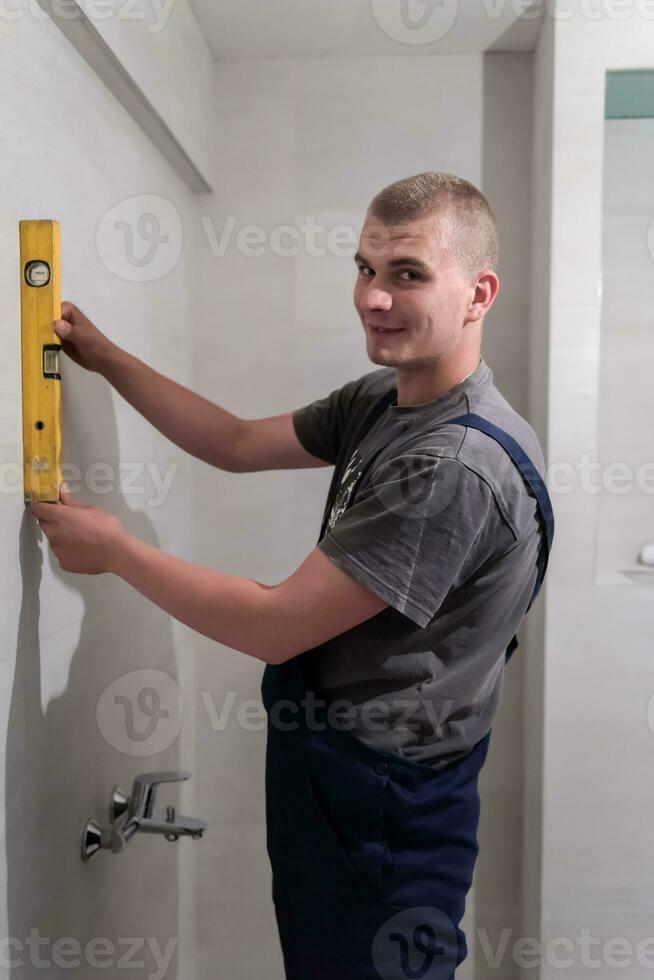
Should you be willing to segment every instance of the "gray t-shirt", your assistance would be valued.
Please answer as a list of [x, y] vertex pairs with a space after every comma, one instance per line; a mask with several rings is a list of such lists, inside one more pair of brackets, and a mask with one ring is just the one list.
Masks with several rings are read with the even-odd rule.
[[441, 423], [465, 412], [477, 413], [513, 435], [544, 479], [546, 464], [535, 432], [495, 388], [492, 371], [482, 358], [475, 372], [440, 398], [415, 406], [389, 405], [368, 431], [366, 419], [395, 384], [395, 368], [373, 370], [293, 412], [294, 427], [301, 444], [312, 454], [335, 465], [323, 523], [324, 533], [317, 545], [337, 566], [389, 603], [388, 607], [361, 624], [300, 655], [307, 688], [328, 704], [354, 736], [372, 746], [434, 768], [465, 755], [490, 729], [502, 687], [506, 649], [525, 614], [535, 584], [541, 533], [534, 499], [507, 453], [495, 440], [477, 429]]

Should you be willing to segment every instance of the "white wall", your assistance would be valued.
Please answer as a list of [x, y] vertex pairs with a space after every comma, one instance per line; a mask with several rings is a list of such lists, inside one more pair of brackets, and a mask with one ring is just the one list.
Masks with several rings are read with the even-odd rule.
[[[597, 572], [598, 539], [604, 532], [601, 496], [585, 491], [578, 477], [565, 483], [573, 492], [556, 492], [567, 476], [559, 469], [557, 482], [550, 480], [557, 524], [555, 543], [546, 584], [542, 842], [541, 925], [543, 942], [563, 936], [568, 946], [553, 951], [558, 959], [572, 958], [574, 976], [614, 977], [618, 969], [624, 978], [649, 976], [652, 957], [637, 952], [638, 943], [652, 935], [651, 868], [654, 855], [649, 817], [654, 805], [654, 783], [651, 778], [652, 734], [646, 715], [653, 688], [651, 649], [654, 615], [651, 587], [604, 582]], [[546, 423], [548, 465], [578, 467], [584, 453], [597, 461], [612, 409], [602, 385], [602, 331], [601, 285], [605, 70], [654, 67], [654, 20], [633, 13], [625, 19], [591, 20], [580, 15], [553, 23], [553, 37], [542, 57], [544, 80], [553, 61], [553, 143], [551, 155], [551, 198], [546, 209], [552, 237], [541, 267], [544, 282], [550, 277], [549, 303], [536, 313], [540, 323], [547, 317], [549, 340]], [[628, 411], [630, 433], [622, 432], [622, 447], [633, 438], [645, 439], [648, 420], [642, 411], [638, 389], [622, 378], [614, 411]], [[584, 928], [602, 941], [591, 949], [597, 966], [584, 965], [577, 940]], [[558, 977], [562, 968], [550, 960], [542, 964], [541, 978]], [[646, 357], [648, 349], [633, 335], [629, 349], [633, 358]], [[544, 161], [538, 199], [544, 202], [548, 178]], [[541, 133], [547, 134], [546, 107], [541, 112]], [[604, 942], [623, 939], [613, 950], [601, 948]]]
[[[487, 321], [484, 356], [496, 372], [498, 385], [519, 410], [527, 412], [528, 307], [531, 60], [527, 55], [271, 60], [218, 63], [214, 116], [223, 139], [215, 170], [216, 198], [199, 203], [205, 222], [217, 241], [226, 236], [222, 254], [213, 255], [207, 238], [199, 255], [202, 311], [198, 319], [194, 378], [201, 393], [243, 417], [261, 417], [288, 411], [371, 369], [353, 302], [354, 248], [345, 254], [308, 255], [301, 224], [310, 219], [327, 230], [347, 224], [357, 239], [365, 210], [374, 193], [390, 181], [426, 169], [448, 170], [486, 186], [497, 209], [503, 243], [504, 293]], [[265, 844], [263, 786], [265, 730], [250, 731], [237, 723], [236, 708], [248, 699], [259, 699], [261, 666], [198, 637], [197, 688], [217, 713], [236, 698], [226, 726], [217, 731], [200, 696], [197, 711], [198, 811], [218, 813], [219, 831], [208, 838], [198, 882], [200, 980], [212, 976], [218, 962], [222, 978], [282, 977]], [[198, 561], [269, 583], [286, 578], [314, 546], [331, 469], [227, 475], [202, 466], [197, 483]], [[472, 954], [460, 971], [460, 980], [476, 976], [487, 976], [472, 930], [516, 924], [520, 902], [521, 802], [520, 762], [522, 741], [521, 677], [524, 643], [508, 674], [506, 693], [484, 774], [480, 870], [465, 916]], [[269, 236], [283, 224], [297, 230], [296, 255], [276, 254]], [[264, 244], [260, 257], [239, 251], [238, 236], [248, 224], [261, 227]], [[326, 232], [315, 241], [325, 247]]]
[[[113, 576], [86, 577], [63, 572], [22, 500], [22, 455], [18, 219], [54, 217], [62, 224], [62, 295], [80, 306], [112, 340], [181, 382], [192, 383], [192, 341], [197, 229], [191, 218], [191, 192], [47, 16], [23, 15], [0, 23], [4, 53], [0, 62], [1, 210], [0, 309], [4, 339], [0, 387], [0, 449], [3, 468], [0, 501], [2, 603], [0, 607], [0, 761], [5, 799], [0, 815], [0, 936], [14, 939], [14, 947], [1, 949], [0, 977], [33, 978], [39, 972], [25, 943], [32, 928], [51, 941], [39, 953], [54, 963], [47, 976], [71, 975], [53, 961], [55, 939], [70, 937], [82, 945], [98, 936], [116, 944], [109, 969], [96, 969], [84, 954], [76, 975], [114, 977], [125, 974], [116, 961], [127, 952], [119, 937], [179, 942], [166, 976], [193, 975], [193, 910], [189, 872], [193, 851], [205, 843], [181, 840], [174, 846], [157, 837], [137, 837], [119, 857], [103, 851], [87, 866], [79, 858], [81, 823], [92, 815], [106, 826], [108, 802], [114, 782], [129, 790], [135, 773], [146, 770], [189, 768], [195, 773], [192, 732], [193, 634]], [[79, 488], [79, 498], [113, 512], [136, 536], [182, 557], [193, 558], [192, 461], [160, 436], [96, 375], [85, 372], [62, 355], [64, 476]], [[131, 198], [120, 216], [135, 223], [141, 213], [168, 205], [182, 221], [168, 245], [180, 254], [169, 274], [147, 282], [134, 282], [124, 248], [112, 256], [96, 244], [96, 231], [110, 208]], [[152, 739], [125, 744], [126, 715], [102, 693], [118, 678], [134, 707], [141, 685], [127, 675], [139, 668], [153, 668], [163, 710], [173, 707], [168, 688], [182, 700], [181, 730], [156, 727]], [[160, 501], [148, 471], [136, 475], [131, 492], [121, 486], [130, 464], [149, 464], [160, 478], [173, 466], [171, 487]], [[90, 468], [100, 461], [112, 467], [101, 478], [110, 493], [94, 493]], [[132, 976], [153, 976], [153, 954], [144, 945], [133, 959], [145, 962]], [[181, 794], [174, 787], [162, 789], [162, 802], [176, 802]], [[181, 809], [199, 816], [188, 787]], [[189, 42], [185, 58], [198, 62], [202, 48]], [[134, 726], [143, 732], [149, 719], [136, 711]], [[7, 957], [23, 959], [23, 967], [9, 967]], [[136, 238], [133, 249], [141, 255], [146, 246]], [[210, 113], [208, 91], [202, 113]], [[143, 62], [150, 49], [143, 40]], [[178, 45], [180, 69], [185, 53]]]

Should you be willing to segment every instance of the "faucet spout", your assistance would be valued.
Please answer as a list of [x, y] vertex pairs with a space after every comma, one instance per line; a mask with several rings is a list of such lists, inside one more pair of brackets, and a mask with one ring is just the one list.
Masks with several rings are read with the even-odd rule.
[[154, 819], [150, 818], [141, 820], [139, 828], [142, 833], [163, 834], [168, 839], [175, 839], [180, 836], [189, 836], [195, 839], [201, 838], [206, 828], [206, 821], [182, 815], [173, 815], [173, 820]]
[[165, 815], [156, 813], [154, 808], [157, 786], [163, 782], [176, 782], [189, 779], [192, 774], [186, 771], [144, 773], [135, 777], [131, 797], [115, 786], [110, 805], [111, 827], [104, 831], [92, 820], [88, 821], [84, 828], [82, 840], [82, 860], [87, 861], [102, 847], [110, 849], [114, 853], [122, 852], [136, 832], [162, 835], [167, 841], [176, 841], [181, 835], [199, 839], [203, 836], [207, 826], [205, 821], [177, 813], [174, 807], [166, 806]]

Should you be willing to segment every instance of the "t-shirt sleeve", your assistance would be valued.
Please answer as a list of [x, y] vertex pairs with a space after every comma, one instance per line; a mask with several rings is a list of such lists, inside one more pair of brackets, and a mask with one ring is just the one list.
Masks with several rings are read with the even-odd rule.
[[361, 384], [362, 378], [348, 382], [325, 396], [296, 409], [292, 414], [293, 427], [298, 438], [305, 449], [314, 455], [332, 464], [336, 463], [347, 419]]
[[451, 588], [462, 583], [493, 553], [513, 540], [512, 532], [504, 523], [492, 490], [480, 476], [456, 458], [424, 454], [408, 454], [386, 461], [373, 470], [369, 480], [331, 529], [319, 542], [318, 547], [340, 568], [420, 626], [425, 627], [434, 616]]

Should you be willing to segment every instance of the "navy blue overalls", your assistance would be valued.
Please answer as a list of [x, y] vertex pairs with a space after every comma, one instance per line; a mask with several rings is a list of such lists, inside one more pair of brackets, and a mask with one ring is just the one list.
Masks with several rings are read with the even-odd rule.
[[[327, 713], [327, 708], [307, 693], [301, 662], [304, 654], [277, 665], [265, 667], [261, 692], [267, 713], [266, 794], [267, 848], [272, 867], [272, 894], [287, 980], [451, 980], [468, 951], [464, 932], [459, 928], [478, 850], [477, 833], [480, 808], [477, 780], [489, 747], [490, 730], [465, 756], [437, 769], [368, 746]], [[481, 417], [470, 413], [443, 422], [479, 428], [501, 444], [516, 465], [535, 499], [542, 532], [536, 583], [529, 606], [542, 585], [553, 537], [554, 523], [550, 497], [534, 465], [511, 435]], [[380, 415], [396, 392], [394, 388], [375, 410]], [[518, 643], [515, 635], [506, 651], [507, 662]]]

